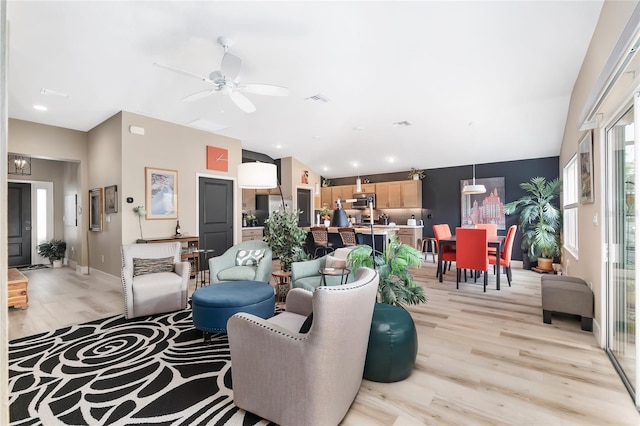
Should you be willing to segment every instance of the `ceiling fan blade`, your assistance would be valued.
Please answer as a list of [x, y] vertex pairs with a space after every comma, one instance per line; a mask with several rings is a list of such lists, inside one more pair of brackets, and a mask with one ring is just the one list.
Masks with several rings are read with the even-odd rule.
[[239, 75], [242, 63], [240, 58], [226, 51], [222, 59], [221, 66], [221, 71], [224, 76], [228, 79], [233, 80]]
[[205, 89], [207, 90], [200, 91], [187, 96], [182, 99], [182, 101], [190, 102], [196, 100], [201, 99], [212, 94], [217, 90], [215, 89]]
[[229, 95], [232, 101], [242, 110], [247, 113], [253, 113], [256, 109], [253, 103], [247, 98], [243, 95], [235, 91], [230, 91]]
[[162, 68], [170, 70], [184, 75], [198, 79], [205, 82], [212, 83], [213, 83], [211, 80], [206, 77], [178, 68], [168, 65], [157, 63], [154, 62], [153, 65]]
[[247, 84], [238, 84], [237, 88], [248, 93], [263, 95], [274, 96], [289, 96], [289, 89], [285, 87], [275, 85], [265, 84], [255, 84], [249, 83]]

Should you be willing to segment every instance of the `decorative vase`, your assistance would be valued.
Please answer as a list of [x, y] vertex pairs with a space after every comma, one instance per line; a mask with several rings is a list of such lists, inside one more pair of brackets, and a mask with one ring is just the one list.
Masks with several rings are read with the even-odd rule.
[[329, 220], [324, 220], [324, 226], [328, 228], [329, 226], [330, 228], [330, 225], [331, 221]]

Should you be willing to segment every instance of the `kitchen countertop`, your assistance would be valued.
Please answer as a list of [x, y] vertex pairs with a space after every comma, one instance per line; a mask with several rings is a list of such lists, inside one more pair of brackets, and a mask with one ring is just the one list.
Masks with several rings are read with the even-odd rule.
[[[400, 228], [396, 227], [387, 225], [374, 225], [373, 231], [374, 235], [387, 235], [387, 233], [398, 230]], [[366, 234], [372, 233], [370, 227], [366, 227], [362, 226], [363, 227], [356, 227], [352, 228], [355, 233]], [[327, 229], [329, 233], [338, 233], [338, 227], [329, 227]], [[303, 228], [308, 231], [311, 229], [308, 227]]]
[[256, 226], [252, 227], [246, 226], [248, 227], [242, 227], [243, 230], [253, 230], [264, 229], [264, 226]]

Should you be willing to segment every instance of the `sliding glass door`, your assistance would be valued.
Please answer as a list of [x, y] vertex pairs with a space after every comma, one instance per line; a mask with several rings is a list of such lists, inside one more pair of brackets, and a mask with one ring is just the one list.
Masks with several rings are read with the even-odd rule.
[[635, 151], [634, 112], [638, 110], [638, 105], [629, 107], [611, 127], [607, 128], [606, 139], [606, 188], [605, 192], [607, 225], [607, 245], [608, 249], [607, 272], [608, 329], [606, 349], [629, 391], [635, 399], [637, 383], [636, 306], [635, 238], [636, 234], [635, 211], [635, 187], [636, 183], [635, 170]]

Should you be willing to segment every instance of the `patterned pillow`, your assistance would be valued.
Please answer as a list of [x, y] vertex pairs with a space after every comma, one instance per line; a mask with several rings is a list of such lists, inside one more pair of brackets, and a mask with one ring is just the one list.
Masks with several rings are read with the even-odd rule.
[[133, 258], [133, 276], [143, 275], [145, 274], [163, 272], [172, 272], [174, 269], [174, 256], [162, 258], [153, 258], [149, 259], [143, 258]]
[[251, 250], [242, 249], [238, 251], [236, 257], [236, 266], [257, 266], [265, 254], [265, 249], [261, 249]]
[[327, 254], [326, 258], [325, 267], [330, 268], [343, 269], [347, 268], [347, 261]]

